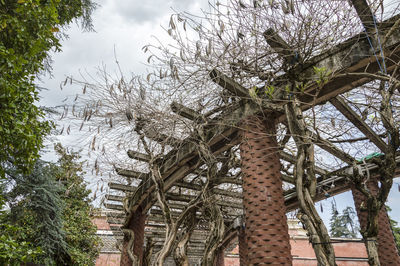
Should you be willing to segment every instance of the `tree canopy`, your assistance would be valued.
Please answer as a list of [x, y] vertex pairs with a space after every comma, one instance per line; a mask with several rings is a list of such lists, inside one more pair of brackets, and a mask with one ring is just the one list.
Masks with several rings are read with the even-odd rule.
[[4, 178], [6, 165], [11, 164], [25, 173], [32, 167], [42, 146], [44, 136], [49, 132], [52, 123], [44, 120], [44, 114], [36, 104], [38, 97], [38, 92], [34, 82], [36, 76], [46, 70], [50, 70], [50, 51], [61, 52], [61, 39], [66, 36], [62, 31], [75, 19], [79, 19], [84, 29], [91, 29], [91, 23], [90, 17], [95, 5], [91, 0], [84, 0], [64, 1], [58, 0], [43, 1], [35, 0], [1, 0], [0, 5], [0, 70], [2, 74], [0, 80], [0, 176]]
[[356, 222], [356, 214], [353, 208], [348, 206], [344, 209], [341, 214], [338, 211], [336, 205], [332, 202], [331, 210], [330, 229], [330, 233], [332, 237], [333, 237], [356, 238], [359, 232], [359, 228]]
[[58, 163], [48, 163], [38, 160], [35, 164], [34, 169], [30, 175], [17, 174], [13, 176], [14, 183], [12, 189], [5, 195], [11, 210], [2, 216], [2, 223], [19, 228], [18, 232], [8, 234], [11, 238], [21, 243], [31, 243], [32, 249], [42, 251], [30, 262], [42, 263], [48, 265], [92, 265], [97, 256], [100, 239], [95, 235], [96, 227], [91, 223], [90, 214], [92, 209], [89, 197], [90, 190], [86, 189], [86, 184], [83, 179], [82, 164], [79, 160], [79, 153], [69, 153], [60, 145], [56, 145], [56, 150], [59, 155]]

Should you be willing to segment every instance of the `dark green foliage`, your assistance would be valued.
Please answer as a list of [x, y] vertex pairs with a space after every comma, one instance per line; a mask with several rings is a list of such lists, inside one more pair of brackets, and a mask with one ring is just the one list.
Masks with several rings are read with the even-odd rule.
[[[0, 212], [0, 259], [0, 264], [30, 261], [43, 262], [47, 264], [63, 264], [67, 263], [76, 264], [71, 260], [76, 252], [73, 245], [69, 243], [68, 229], [64, 220], [68, 206], [64, 198], [65, 187], [57, 182], [55, 176], [61, 176], [62, 169], [55, 165], [42, 162], [35, 162], [39, 156], [39, 152], [43, 145], [44, 138], [49, 132], [52, 126], [51, 122], [45, 121], [44, 114], [35, 104], [38, 99], [38, 92], [34, 84], [35, 77], [46, 70], [50, 71], [50, 63], [49, 53], [53, 51], [57, 52], [61, 51], [60, 40], [67, 36], [62, 32], [73, 20], [80, 20], [83, 29], [88, 30], [92, 28], [90, 16], [96, 5], [90, 0], [0, 0], [0, 182], [14, 188], [10, 193], [5, 193], [5, 187], [0, 187], [0, 209], [4, 207], [3, 195], [7, 195], [8, 203], [12, 205], [11, 212], [5, 214]], [[35, 249], [28, 242], [34, 243], [36, 247], [40, 246], [43, 251], [41, 254]]]
[[35, 261], [43, 263], [48, 265], [53, 263], [53, 259], [58, 264], [64, 264], [69, 261], [69, 257], [67, 243], [65, 240], [65, 232], [63, 228], [63, 214], [64, 203], [61, 198], [61, 194], [63, 190], [63, 186], [55, 181], [54, 177], [61, 171], [54, 165], [38, 160], [35, 165], [31, 174], [27, 175], [18, 174], [11, 177], [15, 183], [14, 188], [7, 195], [7, 200], [11, 207], [8, 220], [12, 224], [23, 229], [19, 233], [17, 240], [21, 242], [24, 241], [29, 242], [40, 248], [44, 251]]
[[16, 239], [20, 234], [20, 232], [24, 229], [19, 227], [13, 226], [6, 224], [2, 224], [0, 227], [0, 265], [21, 265], [21, 262], [26, 262], [35, 261], [39, 254], [40, 256], [44, 252], [38, 247], [34, 248], [32, 244], [25, 241], [17, 241]]
[[330, 223], [330, 231], [331, 237], [355, 238], [357, 237], [359, 229], [355, 222], [356, 214], [353, 208], [349, 207], [346, 207], [341, 214], [338, 212], [336, 207], [332, 202], [332, 207]]
[[52, 124], [43, 120], [43, 114], [35, 104], [38, 99], [37, 90], [33, 82], [37, 74], [49, 67], [49, 54], [50, 50], [61, 51], [60, 39], [63, 35], [60, 31], [75, 19], [81, 18], [82, 24], [86, 29], [90, 29], [91, 25], [90, 16], [95, 6], [90, 0], [73, 0], [69, 1], [53, 0], [44, 1], [36, 0], [0, 0], [0, 128], [0, 177], [5, 177], [6, 163], [11, 163], [19, 170], [27, 173], [38, 157], [38, 153], [42, 146], [44, 136], [48, 133]]
[[77, 153], [69, 153], [60, 145], [56, 145], [56, 150], [60, 157], [57, 163], [48, 163], [38, 160], [31, 174], [27, 175], [18, 174], [10, 176], [13, 181], [13, 189], [6, 194], [7, 202], [11, 208], [7, 215], [2, 216], [1, 224], [11, 224], [21, 229], [10, 237], [18, 243], [33, 243], [31, 249], [38, 249], [44, 252], [36, 255], [32, 262], [48, 265], [93, 265], [99, 251], [100, 239], [95, 235], [96, 227], [91, 223], [90, 214], [92, 208], [88, 196], [90, 192], [86, 187], [82, 175], [82, 162], [78, 161], [80, 157]]
[[66, 232], [66, 241], [69, 246], [69, 251], [73, 265], [89, 265], [93, 264], [98, 255], [99, 250], [100, 240], [95, 234], [97, 229], [92, 223], [90, 217], [90, 213], [92, 209], [88, 197], [91, 191], [87, 189], [82, 176], [82, 162], [79, 162], [80, 157], [78, 153], [69, 153], [59, 144], [54, 147], [59, 155], [58, 164], [61, 170], [55, 179], [64, 185], [64, 191], [61, 196], [64, 202], [65, 206], [63, 213], [64, 221], [64, 229]]

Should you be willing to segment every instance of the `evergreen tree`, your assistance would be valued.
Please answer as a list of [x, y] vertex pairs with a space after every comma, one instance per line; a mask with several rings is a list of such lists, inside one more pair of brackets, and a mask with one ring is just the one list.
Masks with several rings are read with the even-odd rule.
[[[82, 162], [79, 162], [79, 153], [68, 153], [59, 143], [55, 148], [60, 157], [57, 163], [48, 163], [38, 160], [35, 165], [33, 172], [29, 175], [17, 174], [11, 177], [15, 182], [11, 191], [5, 195], [11, 211], [4, 217], [2, 223], [22, 228], [11, 237], [19, 242], [32, 243], [33, 248], [42, 251], [29, 261], [47, 265], [93, 265], [98, 255], [100, 240], [95, 234], [97, 229], [91, 222], [90, 216], [91, 208], [89, 197], [90, 191], [86, 187], [82, 174]], [[0, 246], [0, 259], [1, 257], [1, 244]]]
[[354, 221], [356, 217], [356, 214], [353, 208], [349, 207], [346, 207], [341, 214], [338, 211], [335, 204], [332, 202], [331, 208], [330, 231], [331, 237], [335, 237], [354, 238], [357, 237], [357, 233], [359, 230], [358, 226], [356, 225]]
[[58, 164], [60, 170], [56, 176], [56, 180], [62, 183], [64, 188], [61, 197], [65, 205], [63, 211], [63, 223], [66, 234], [66, 241], [68, 244], [69, 255], [70, 254], [73, 265], [89, 265], [93, 264], [98, 255], [99, 250], [100, 240], [95, 234], [97, 229], [91, 222], [90, 215], [92, 209], [89, 198], [90, 190], [88, 190], [82, 176], [84, 172], [82, 170], [83, 162], [79, 161], [80, 157], [78, 153], [70, 152], [70, 153], [59, 144], [54, 147], [59, 156]]
[[44, 252], [36, 258], [35, 262], [43, 263], [47, 265], [55, 264], [65, 264], [70, 261], [68, 251], [67, 244], [65, 240], [65, 232], [63, 229], [63, 218], [62, 214], [64, 205], [60, 195], [63, 189], [61, 185], [57, 183], [54, 177], [59, 170], [56, 165], [38, 160], [35, 165], [32, 173], [28, 175], [18, 174], [12, 175], [12, 178], [15, 183], [12, 190], [5, 196], [11, 209], [5, 222], [22, 229], [16, 237], [17, 241], [22, 242], [30, 242]]

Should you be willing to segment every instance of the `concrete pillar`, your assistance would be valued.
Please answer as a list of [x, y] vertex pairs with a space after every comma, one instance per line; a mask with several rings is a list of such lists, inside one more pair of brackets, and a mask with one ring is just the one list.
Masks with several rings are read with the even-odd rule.
[[218, 249], [216, 257], [216, 266], [224, 266], [224, 259], [225, 257], [224, 250], [225, 249], [221, 248], [219, 249]]
[[[139, 207], [133, 215], [128, 227], [129, 229], [133, 230], [134, 234], [133, 252], [138, 258], [141, 262], [143, 256], [144, 236], [145, 222], [146, 218], [146, 214], [142, 213], [142, 209]], [[133, 263], [129, 257], [127, 250], [128, 246], [128, 241], [124, 238], [120, 264], [122, 266], [132, 266]]]
[[245, 236], [248, 250], [247, 255], [247, 261], [248, 265], [280, 264], [291, 265], [292, 261], [287, 222], [280, 169], [281, 168], [276, 137], [276, 126], [273, 118], [266, 120], [255, 115], [246, 118], [242, 125], [242, 142], [240, 146], [243, 178], [243, 201], [245, 212]]
[[247, 254], [248, 252], [246, 239], [244, 227], [242, 226], [239, 230], [238, 236], [239, 248], [240, 265], [243, 266], [247, 266], [248, 264], [246, 260], [247, 260]]
[[[400, 265], [400, 259], [396, 245], [390, 225], [388, 214], [384, 206], [379, 213], [379, 220], [378, 222], [379, 230], [377, 242], [378, 246], [378, 252], [381, 265], [383, 266]], [[354, 188], [352, 188], [352, 192], [355, 205], [358, 216], [359, 221], [361, 228], [365, 228], [367, 224], [367, 211], [360, 211], [360, 207], [365, 198], [365, 197], [361, 192]], [[377, 193], [378, 187], [378, 183], [376, 179], [371, 179], [367, 184], [368, 188], [374, 193]]]

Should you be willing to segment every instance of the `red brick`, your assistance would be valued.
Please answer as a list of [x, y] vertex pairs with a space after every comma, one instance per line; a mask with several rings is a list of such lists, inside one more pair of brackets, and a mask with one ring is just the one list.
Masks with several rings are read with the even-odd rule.
[[276, 140], [275, 124], [272, 122], [267, 123], [258, 116], [252, 116], [247, 118], [243, 123], [241, 151], [241, 155], [243, 179], [243, 201], [245, 212], [245, 242], [247, 246], [247, 265], [275, 264], [281, 264], [290, 265], [292, 262], [289, 239], [287, 221], [285, 213], [281, 174], [280, 171], [281, 166], [278, 155], [278, 146]]
[[[379, 230], [377, 242], [378, 244], [378, 252], [381, 265], [383, 266], [400, 265], [400, 259], [391, 228], [388, 216], [384, 206], [379, 213], [379, 217], [378, 222]], [[352, 188], [353, 197], [361, 228], [365, 228], [367, 224], [367, 211], [361, 211], [360, 208], [361, 204], [365, 201], [365, 196], [361, 192], [354, 188]], [[378, 183], [376, 179], [371, 179], [367, 184], [368, 188], [376, 195], [378, 188]]]
[[106, 217], [95, 217], [93, 218], [92, 219], [92, 223], [96, 226], [98, 230], [110, 230], [110, 225], [107, 221]]
[[96, 266], [109, 266], [120, 265], [120, 262], [121, 254], [100, 254], [96, 261]]
[[[133, 215], [130, 222], [128, 226], [128, 228], [134, 231], [134, 239], [133, 252], [141, 261], [143, 253], [144, 237], [144, 232], [146, 216], [143, 212], [142, 214], [140, 207]], [[121, 257], [121, 261], [120, 265], [123, 266], [131, 266], [132, 262], [129, 257], [127, 250], [128, 246], [128, 242], [126, 238], [124, 238], [123, 246], [122, 251]]]

